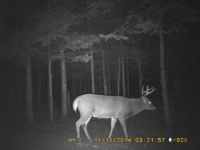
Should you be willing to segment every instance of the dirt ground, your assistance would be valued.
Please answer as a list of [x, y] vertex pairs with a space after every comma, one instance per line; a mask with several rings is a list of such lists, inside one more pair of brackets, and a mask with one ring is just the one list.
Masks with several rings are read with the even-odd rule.
[[[87, 141], [84, 133], [81, 127], [81, 136], [84, 140], [80, 143], [75, 142], [76, 134], [75, 123], [79, 117], [78, 114], [72, 114], [70, 118], [66, 120], [66, 122], [55, 121], [55, 124], [50, 124], [43, 119], [38, 121], [34, 126], [30, 126], [25, 124], [18, 124], [14, 122], [1, 123], [1, 130], [0, 139], [1, 137], [0, 148], [2, 150], [74, 150], [78, 149], [93, 150], [156, 150], [198, 150], [198, 136], [195, 130], [182, 128], [178, 129], [174, 129], [171, 135], [167, 132], [160, 122], [158, 122], [159, 118], [151, 117], [155, 115], [147, 111], [138, 115], [127, 120], [127, 128], [128, 134], [130, 138], [128, 142], [123, 141], [124, 133], [120, 124], [118, 120], [114, 129], [112, 137], [113, 141], [111, 142], [107, 141], [107, 137], [109, 133], [110, 129], [110, 119], [100, 119], [92, 118], [88, 125], [88, 131], [90, 135], [93, 140], [93, 144], [91, 144]], [[169, 138], [173, 138], [172, 142], [169, 142]]]

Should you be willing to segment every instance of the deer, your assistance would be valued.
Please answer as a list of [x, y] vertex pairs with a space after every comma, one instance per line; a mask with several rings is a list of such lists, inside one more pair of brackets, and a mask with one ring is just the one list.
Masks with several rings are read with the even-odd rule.
[[126, 126], [126, 119], [135, 115], [136, 115], [144, 110], [154, 110], [156, 109], [152, 102], [146, 97], [148, 95], [156, 90], [157, 89], [152, 87], [149, 90], [148, 85], [146, 91], [144, 91], [144, 85], [142, 88], [142, 96], [139, 98], [128, 98], [121, 96], [112, 96], [93, 94], [87, 94], [81, 95], [76, 98], [73, 103], [73, 109], [76, 113], [77, 107], [80, 113], [80, 117], [76, 124], [77, 140], [81, 142], [80, 135], [80, 126], [82, 126], [87, 138], [90, 142], [91, 143], [93, 143], [91, 139], [87, 130], [87, 126], [89, 121], [90, 121], [91, 117], [104, 118], [111, 118], [111, 129], [108, 138], [111, 138], [117, 119], [119, 120], [124, 132], [125, 136], [125, 138], [129, 138], [128, 137]]

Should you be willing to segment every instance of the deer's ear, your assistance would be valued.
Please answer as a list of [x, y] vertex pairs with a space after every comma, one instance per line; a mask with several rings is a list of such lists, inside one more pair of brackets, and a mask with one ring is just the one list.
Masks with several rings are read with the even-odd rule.
[[144, 96], [141, 97], [143, 102], [144, 104], [146, 101], [146, 97]]

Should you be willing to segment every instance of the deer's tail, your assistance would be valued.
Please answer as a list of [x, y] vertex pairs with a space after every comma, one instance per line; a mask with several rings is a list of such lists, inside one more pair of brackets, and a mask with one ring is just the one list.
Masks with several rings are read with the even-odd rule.
[[78, 105], [78, 101], [79, 103], [80, 96], [76, 98], [73, 103], [73, 110], [76, 112]]

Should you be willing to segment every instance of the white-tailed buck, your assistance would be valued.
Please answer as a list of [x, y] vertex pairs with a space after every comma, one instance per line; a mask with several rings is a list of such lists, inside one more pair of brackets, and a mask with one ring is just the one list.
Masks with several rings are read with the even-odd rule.
[[111, 136], [117, 120], [118, 118], [119, 120], [125, 133], [125, 137], [128, 138], [128, 136], [126, 128], [126, 119], [137, 114], [146, 109], [149, 110], [155, 110], [155, 106], [152, 103], [146, 96], [156, 90], [152, 87], [150, 90], [147, 85], [147, 90], [145, 91], [144, 92], [142, 87], [142, 96], [139, 98], [127, 98], [120, 96], [109, 96], [93, 94], [88, 94], [82, 95], [76, 98], [73, 103], [73, 107], [74, 111], [76, 111], [78, 106], [78, 108], [80, 113], [80, 118], [76, 123], [77, 140], [78, 139], [80, 139], [80, 126], [82, 125], [87, 138], [91, 143], [92, 141], [87, 130], [87, 125], [92, 116], [94, 117], [101, 118], [111, 118], [111, 129], [109, 135], [109, 139]]

